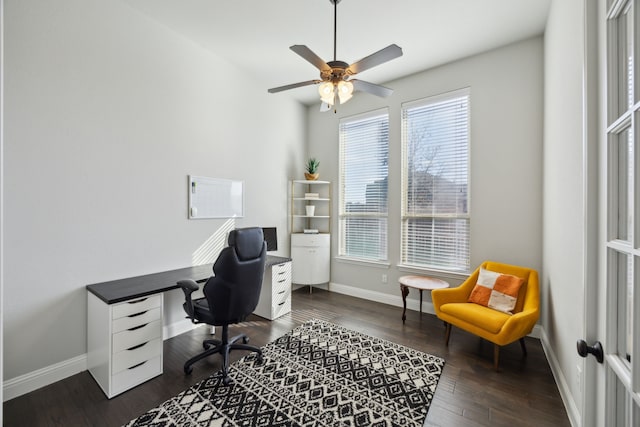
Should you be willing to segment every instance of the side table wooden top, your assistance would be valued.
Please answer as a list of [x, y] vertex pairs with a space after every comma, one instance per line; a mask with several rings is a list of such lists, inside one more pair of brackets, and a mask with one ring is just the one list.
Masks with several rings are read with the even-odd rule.
[[450, 286], [448, 282], [440, 279], [422, 276], [412, 275], [401, 276], [398, 280], [400, 284], [406, 286], [417, 289], [424, 290], [430, 290], [446, 288]]

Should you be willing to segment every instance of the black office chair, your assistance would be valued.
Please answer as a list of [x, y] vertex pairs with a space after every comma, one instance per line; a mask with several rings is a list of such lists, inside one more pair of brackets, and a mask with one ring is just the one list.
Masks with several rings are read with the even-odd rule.
[[[208, 339], [203, 342], [204, 352], [189, 359], [184, 366], [185, 375], [192, 372], [192, 363], [219, 352], [222, 356], [222, 372], [224, 384], [229, 384], [228, 369], [229, 351], [239, 349], [258, 353], [258, 361], [262, 363], [262, 353], [260, 348], [248, 345], [248, 338], [244, 333], [228, 339], [228, 325], [241, 322], [254, 311], [258, 303], [263, 279], [266, 256], [266, 245], [261, 228], [254, 227], [234, 230], [229, 233], [228, 246], [222, 250], [213, 266], [214, 276], [209, 278], [203, 288], [204, 298], [192, 300], [191, 295], [199, 286], [192, 280], [182, 280], [177, 283], [184, 291], [186, 300], [183, 307], [193, 323], [205, 323], [215, 326], [222, 326], [222, 339]], [[241, 338], [244, 343], [237, 343]]]

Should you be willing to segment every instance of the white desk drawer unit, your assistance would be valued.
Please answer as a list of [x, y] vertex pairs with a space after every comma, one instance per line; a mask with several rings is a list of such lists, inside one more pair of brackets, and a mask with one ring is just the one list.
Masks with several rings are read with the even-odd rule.
[[105, 393], [110, 398], [127, 390], [162, 373], [162, 314], [163, 294], [158, 294], [113, 304], [106, 304], [91, 293], [88, 293], [88, 369]]
[[[107, 397], [111, 398], [163, 373], [163, 292], [179, 288], [175, 282], [185, 279], [200, 281], [211, 276], [212, 263], [196, 266], [105, 282], [87, 285], [87, 365], [88, 369]], [[261, 304], [263, 299], [268, 302], [264, 310], [257, 314], [272, 319], [289, 312], [291, 308], [291, 259], [268, 255]]]
[[290, 312], [291, 310], [291, 261], [270, 265], [265, 273], [259, 302], [254, 313], [262, 317], [272, 320]]

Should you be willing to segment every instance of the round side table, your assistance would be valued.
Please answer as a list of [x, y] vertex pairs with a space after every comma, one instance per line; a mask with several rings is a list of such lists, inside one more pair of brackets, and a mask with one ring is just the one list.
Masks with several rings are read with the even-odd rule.
[[419, 289], [420, 294], [420, 314], [422, 314], [422, 295], [424, 290], [430, 291], [436, 289], [448, 288], [450, 285], [444, 280], [422, 276], [410, 275], [399, 277], [400, 288], [403, 300], [403, 310], [402, 319], [404, 325], [406, 318], [406, 298], [409, 293], [409, 288]]

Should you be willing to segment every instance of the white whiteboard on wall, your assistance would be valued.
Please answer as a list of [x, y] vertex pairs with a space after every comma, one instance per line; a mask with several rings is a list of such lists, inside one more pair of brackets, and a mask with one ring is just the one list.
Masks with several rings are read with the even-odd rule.
[[188, 191], [189, 195], [189, 202], [188, 211], [189, 219], [227, 218], [244, 217], [244, 204], [243, 181], [223, 179], [189, 175]]

